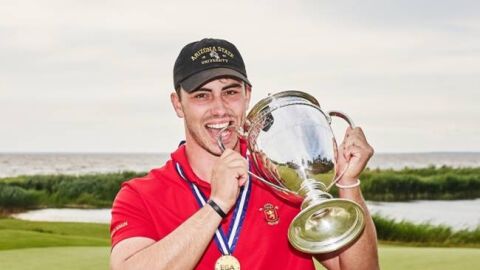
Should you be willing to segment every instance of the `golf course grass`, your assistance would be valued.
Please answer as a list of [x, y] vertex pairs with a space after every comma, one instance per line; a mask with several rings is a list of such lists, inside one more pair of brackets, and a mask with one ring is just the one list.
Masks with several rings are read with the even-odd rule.
[[11, 270], [30, 270], [34, 269], [39, 270], [65, 270], [108, 269], [108, 260], [110, 251], [110, 247], [50, 247], [46, 248], [39, 248], [17, 249], [0, 251], [0, 269]]
[[[108, 260], [110, 251], [108, 225], [100, 224], [61, 222], [34, 222], [0, 218], [0, 269], [19, 270], [28, 269], [49, 270], [72, 269], [108, 269]], [[480, 269], [480, 248], [452, 248], [416, 247], [385, 245], [381, 244], [379, 250], [381, 268], [389, 270], [405, 269], [412, 270], [426, 270], [433, 269], [437, 270], [456, 269]], [[320, 265], [317, 269], [323, 269]]]
[[25, 221], [8, 218], [0, 218], [0, 250], [6, 250], [26, 248], [45, 247], [72, 246], [108, 246], [110, 243], [108, 225], [104, 224], [64, 222], [39, 222]]
[[435, 270], [460, 269], [480, 269], [480, 249], [466, 248], [434, 248], [430, 247], [426, 248], [420, 247], [409, 247], [387, 246], [381, 245], [379, 251], [381, 269], [398, 270], [402, 269]]
[[[67, 269], [71, 270], [82, 269], [108, 269], [108, 260], [110, 249], [109, 247], [50, 247], [46, 248], [39, 248], [17, 249], [0, 251], [0, 269], [19, 270], [35, 269], [42, 270], [62, 270]], [[381, 269], [392, 270], [440, 270], [463, 269], [480, 269], [480, 249], [462, 248], [426, 248], [389, 246], [381, 245], [379, 250], [380, 256]], [[323, 269], [320, 265], [317, 269]]]

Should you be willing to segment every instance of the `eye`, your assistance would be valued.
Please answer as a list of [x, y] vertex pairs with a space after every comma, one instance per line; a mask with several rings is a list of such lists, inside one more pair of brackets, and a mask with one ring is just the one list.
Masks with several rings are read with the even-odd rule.
[[234, 89], [229, 89], [231, 90], [226, 90], [225, 93], [225, 95], [232, 96], [230, 95], [235, 95], [239, 93], [239, 91]]
[[208, 97], [208, 93], [200, 92], [198, 93], [197, 93], [192, 97], [195, 99], [201, 100], [209, 98]]

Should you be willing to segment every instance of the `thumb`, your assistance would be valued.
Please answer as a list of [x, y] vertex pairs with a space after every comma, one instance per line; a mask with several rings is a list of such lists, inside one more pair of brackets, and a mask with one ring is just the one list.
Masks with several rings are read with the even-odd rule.
[[239, 187], [244, 186], [246, 182], [248, 179], [248, 172], [247, 174], [243, 174], [239, 175], [237, 179], [238, 179], [238, 185]]

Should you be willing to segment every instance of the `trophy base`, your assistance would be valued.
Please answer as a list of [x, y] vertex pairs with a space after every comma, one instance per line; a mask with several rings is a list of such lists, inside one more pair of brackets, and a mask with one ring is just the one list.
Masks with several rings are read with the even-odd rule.
[[321, 202], [309, 206], [301, 211], [293, 220], [290, 225], [288, 235], [289, 241], [296, 249], [305, 253], [316, 254], [328, 253], [339, 249], [349, 244], [357, 238], [362, 232], [365, 226], [364, 210], [358, 204], [350, 200], [342, 199], [328, 199]]

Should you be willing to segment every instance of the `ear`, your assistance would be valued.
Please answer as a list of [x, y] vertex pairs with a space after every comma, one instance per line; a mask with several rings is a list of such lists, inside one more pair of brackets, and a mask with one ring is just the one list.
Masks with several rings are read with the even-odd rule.
[[179, 118], [183, 118], [184, 116], [184, 114], [182, 106], [180, 100], [180, 98], [176, 92], [172, 92], [170, 96], [172, 105], [176, 113]]
[[246, 102], [246, 107], [248, 110], [249, 106], [251, 97], [251, 86], [247, 84], [245, 84], [245, 88]]

